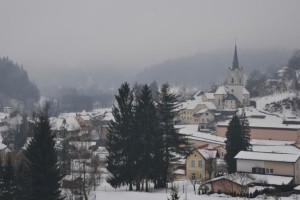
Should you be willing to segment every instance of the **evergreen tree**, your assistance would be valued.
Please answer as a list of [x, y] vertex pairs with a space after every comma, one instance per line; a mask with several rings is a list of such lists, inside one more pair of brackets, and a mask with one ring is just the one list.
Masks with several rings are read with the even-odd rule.
[[30, 198], [30, 194], [32, 194], [31, 179], [29, 175], [28, 167], [24, 161], [24, 159], [23, 157], [17, 169], [16, 178], [16, 188], [17, 186], [16, 192], [16, 196], [15, 194], [16, 200], [29, 200]]
[[3, 187], [5, 187], [3, 179], [3, 170], [2, 159], [0, 156], [0, 199], [4, 198], [3, 197], [3, 193], [5, 188]]
[[45, 111], [40, 113], [35, 123], [33, 140], [32, 139], [24, 153], [25, 154], [26, 164], [28, 167], [29, 175], [31, 182], [32, 193], [30, 195], [30, 199], [39, 200], [41, 199], [46, 200], [55, 200], [62, 199], [59, 190], [61, 178], [57, 158], [57, 152], [55, 148], [55, 142], [54, 140], [55, 136], [51, 129], [47, 112], [47, 108]]
[[227, 152], [224, 158], [227, 164], [227, 168], [229, 174], [230, 173], [236, 172], [236, 162], [234, 158], [241, 150], [247, 150], [244, 143], [244, 138], [242, 134], [242, 129], [240, 121], [238, 117], [238, 116], [235, 115], [230, 122], [228, 127], [227, 129], [226, 136], [227, 140], [225, 142], [226, 148], [226, 152]]
[[106, 147], [108, 152], [107, 161], [107, 169], [113, 176], [107, 180], [114, 187], [118, 187], [122, 184], [129, 184], [130, 188], [128, 189], [132, 190], [132, 184], [134, 180], [134, 156], [133, 152], [132, 147], [133, 140], [131, 136], [132, 135], [133, 115], [133, 93], [130, 88], [128, 82], [121, 85], [118, 91], [119, 94], [115, 96], [117, 102], [117, 106], [113, 105], [112, 113], [114, 117], [114, 121], [110, 122], [108, 131]]
[[7, 158], [6, 165], [5, 163], [3, 174], [3, 182], [4, 184], [2, 198], [0, 199], [7, 200], [11, 200], [15, 198], [16, 190], [17, 189], [16, 185], [15, 172], [12, 164], [10, 155], [8, 155]]
[[71, 156], [69, 150], [70, 146], [69, 144], [69, 140], [67, 137], [67, 128], [68, 126], [65, 119], [63, 119], [62, 126], [60, 127], [62, 142], [62, 147], [58, 153], [61, 175], [64, 176], [68, 174], [69, 174], [70, 170], [71, 162]]
[[136, 107], [135, 116], [135, 125], [133, 132], [137, 133], [134, 138], [135, 145], [132, 146], [135, 151], [136, 156], [135, 159], [137, 164], [135, 172], [138, 172], [137, 179], [146, 179], [146, 191], [148, 191], [148, 181], [153, 178], [153, 174], [154, 166], [158, 163], [154, 163], [155, 148], [160, 148], [155, 145], [156, 139], [155, 137], [158, 136], [159, 128], [159, 123], [157, 115], [157, 109], [155, 105], [154, 101], [152, 97], [152, 93], [147, 84], [142, 89], [140, 97]]
[[178, 115], [177, 110], [178, 106], [175, 94], [170, 92], [170, 88], [168, 84], [164, 84], [161, 86], [160, 99], [158, 105], [159, 117], [161, 129], [163, 137], [164, 145], [163, 143], [164, 149], [164, 165], [163, 172], [164, 174], [162, 186], [166, 186], [170, 173], [171, 175], [170, 168], [170, 163], [175, 161], [179, 159], [178, 155], [179, 156], [185, 156], [189, 153], [190, 149], [190, 145], [185, 135], [179, 134], [177, 129], [174, 127], [175, 123], [175, 117]]
[[14, 142], [14, 149], [16, 150], [20, 150], [24, 145], [25, 144], [28, 130], [28, 125], [27, 116], [25, 113], [22, 117], [22, 122], [18, 131], [17, 130], [15, 135]]
[[243, 144], [244, 150], [251, 150], [252, 144], [251, 146], [250, 140], [251, 142], [251, 130], [249, 125], [249, 121], [246, 115], [245, 110], [243, 107], [241, 115], [240, 114], [239, 118], [241, 125], [242, 133], [241, 131], [242, 135], [243, 141], [242, 140]]

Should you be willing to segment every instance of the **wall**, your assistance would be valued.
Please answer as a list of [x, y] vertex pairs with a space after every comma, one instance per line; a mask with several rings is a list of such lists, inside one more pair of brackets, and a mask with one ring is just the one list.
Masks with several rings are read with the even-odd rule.
[[239, 194], [243, 192], [244, 193], [248, 193], [248, 187], [243, 187], [231, 181], [224, 179], [220, 179], [222, 180], [218, 180], [211, 183], [212, 190], [215, 194], [216, 193], [219, 191], [222, 193], [231, 193], [235, 192], [235, 193]]
[[[300, 130], [294, 129], [273, 128], [256, 127], [250, 127], [251, 131], [251, 138], [254, 139], [273, 140], [293, 141], [297, 141], [298, 136], [300, 136]], [[217, 126], [216, 134], [219, 136], [224, 137], [226, 137], [227, 126]]]
[[[209, 174], [205, 173], [205, 160], [202, 156], [197, 150], [193, 150], [191, 154], [187, 157], [186, 166], [186, 175], [188, 179], [191, 179], [192, 177], [192, 173], [195, 173], [196, 179], [198, 181], [203, 181], [207, 180], [209, 176], [207, 175]], [[202, 168], [199, 168], [198, 163], [200, 161], [202, 161]], [[192, 160], [196, 161], [195, 162], [195, 167], [192, 167]]]
[[251, 174], [252, 170], [252, 167], [256, 167], [265, 168], [264, 163], [264, 161], [247, 160], [239, 160], [238, 158], [237, 163], [237, 171], [240, 172], [250, 172]]

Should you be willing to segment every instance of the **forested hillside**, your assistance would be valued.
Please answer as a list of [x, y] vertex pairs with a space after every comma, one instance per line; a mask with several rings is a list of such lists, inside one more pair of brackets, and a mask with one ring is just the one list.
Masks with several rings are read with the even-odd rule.
[[[228, 50], [224, 51], [215, 51], [207, 53], [201, 53], [170, 60], [154, 65], [144, 70], [137, 75], [138, 82], [147, 82], [149, 83], [155, 80], [160, 84], [167, 81], [178, 86], [190, 87], [194, 87], [194, 86], [206, 89], [215, 84], [223, 84], [228, 68], [231, 66], [233, 57], [233, 48], [232, 51]], [[279, 67], [286, 64], [293, 50], [276, 49], [278, 50], [271, 49], [267, 50], [258, 49], [256, 50], [249, 50], [238, 49], [238, 54], [240, 66], [244, 68], [246, 75], [255, 70], [259, 70], [262, 72], [268, 71], [272, 73]]]
[[34, 83], [30, 81], [27, 72], [23, 68], [23, 67], [14, 62], [7, 57], [3, 57], [5, 58], [0, 58], [0, 99], [1, 97], [0, 105], [0, 110], [4, 106], [10, 106], [10, 100], [15, 99], [22, 102], [26, 105], [29, 105], [38, 100], [40, 95], [39, 91], [37, 87]]

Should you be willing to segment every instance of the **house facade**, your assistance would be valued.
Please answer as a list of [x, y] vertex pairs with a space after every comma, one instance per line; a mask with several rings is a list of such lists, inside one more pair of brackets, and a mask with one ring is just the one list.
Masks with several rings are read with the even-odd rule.
[[213, 177], [216, 164], [216, 158], [219, 157], [218, 151], [215, 149], [210, 148], [208, 145], [204, 145], [194, 149], [189, 155], [186, 160], [186, 178], [191, 179], [189, 180], [204, 181], [208, 180]]
[[251, 173], [256, 174], [277, 175], [282, 176], [293, 177], [294, 184], [300, 184], [300, 163], [299, 154], [292, 154], [272, 153], [258, 152], [244, 151], [240, 151], [235, 157], [237, 164], [237, 171], [240, 172]]

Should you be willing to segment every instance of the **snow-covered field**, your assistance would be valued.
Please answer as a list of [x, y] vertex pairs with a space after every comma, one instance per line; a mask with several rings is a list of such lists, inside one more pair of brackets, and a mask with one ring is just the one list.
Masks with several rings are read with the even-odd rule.
[[[128, 187], [122, 187], [119, 189], [115, 189], [111, 187], [108, 183], [104, 181], [98, 188], [96, 192], [96, 200], [104, 200], [102, 199], [109, 200], [167, 200], [170, 196], [170, 188], [166, 193], [165, 189], [161, 190], [148, 192], [144, 192], [128, 191]], [[193, 191], [193, 187], [190, 181], [180, 181], [176, 183], [178, 189], [178, 193], [180, 197], [180, 200], [186, 200], [184, 199], [191, 200], [214, 200], [235, 199], [239, 199], [241, 200], [246, 198], [233, 197], [222, 194], [202, 195], [198, 195]], [[300, 199], [300, 195], [296, 195], [298, 196], [283, 197], [279, 198], [282, 200], [293, 199]], [[263, 199], [263, 196], [259, 196], [253, 199]], [[183, 188], [188, 188], [186, 193], [183, 192]], [[269, 197], [266, 199], [276, 199], [273, 197]]]

